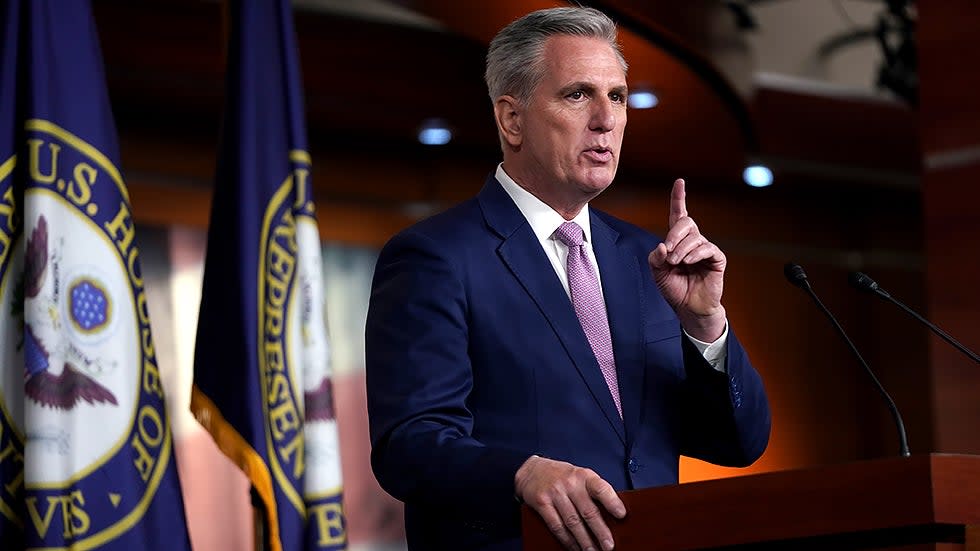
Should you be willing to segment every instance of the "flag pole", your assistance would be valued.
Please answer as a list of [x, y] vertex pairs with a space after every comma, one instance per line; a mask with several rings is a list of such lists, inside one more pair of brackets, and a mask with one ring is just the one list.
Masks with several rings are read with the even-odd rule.
[[267, 516], [264, 501], [257, 491], [254, 486], [250, 486], [250, 493], [253, 515], [254, 547], [255, 551], [269, 551], [268, 538], [268, 534], [266, 528]]

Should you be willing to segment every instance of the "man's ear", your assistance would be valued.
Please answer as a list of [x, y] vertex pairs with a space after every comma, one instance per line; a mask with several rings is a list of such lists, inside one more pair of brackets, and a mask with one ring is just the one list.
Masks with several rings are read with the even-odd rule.
[[513, 96], [507, 95], [499, 96], [494, 105], [494, 110], [495, 118], [502, 140], [512, 148], [518, 148], [522, 144], [523, 138], [522, 116], [523, 112], [522, 106]]

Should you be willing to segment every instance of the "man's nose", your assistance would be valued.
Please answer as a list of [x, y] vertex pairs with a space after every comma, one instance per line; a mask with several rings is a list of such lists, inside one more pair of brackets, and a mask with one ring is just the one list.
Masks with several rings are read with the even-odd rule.
[[590, 130], [601, 132], [609, 132], [615, 127], [616, 119], [616, 115], [615, 108], [609, 98], [602, 98], [592, 103], [592, 111], [590, 121]]

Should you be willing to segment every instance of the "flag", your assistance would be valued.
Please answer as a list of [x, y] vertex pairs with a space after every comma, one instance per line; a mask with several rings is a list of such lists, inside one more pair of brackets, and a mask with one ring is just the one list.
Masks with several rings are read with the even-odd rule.
[[88, 0], [6, 0], [3, 4], [0, 64], [0, 271], [0, 549], [182, 550], [190, 548], [163, 389], [156, 360], [130, 203], [118, 163], [119, 153], [94, 22]]
[[311, 182], [311, 159], [307, 150], [301, 82], [290, 4], [287, 0], [244, 0], [226, 2], [229, 31], [225, 113], [211, 212], [195, 353], [194, 380], [191, 408], [199, 422], [208, 429], [220, 449], [245, 472], [265, 510], [265, 542], [269, 551], [334, 550], [346, 548], [338, 438], [332, 397], [319, 238]]

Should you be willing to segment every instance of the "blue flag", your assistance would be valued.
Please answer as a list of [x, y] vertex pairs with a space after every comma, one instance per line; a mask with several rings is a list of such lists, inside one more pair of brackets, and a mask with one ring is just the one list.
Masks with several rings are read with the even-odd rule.
[[0, 22], [0, 249], [0, 447], [0, 549], [184, 550], [190, 548], [164, 395], [155, 355], [128, 193], [118, 165], [118, 147], [89, 0], [5, 0]]
[[245, 0], [228, 2], [230, 23], [225, 116], [212, 205], [196, 346], [191, 410], [227, 456], [246, 473], [265, 510], [265, 532], [269, 551], [334, 550], [346, 548], [338, 438], [332, 398], [319, 239], [310, 177], [311, 160], [307, 151], [301, 82], [290, 5], [287, 0]]

